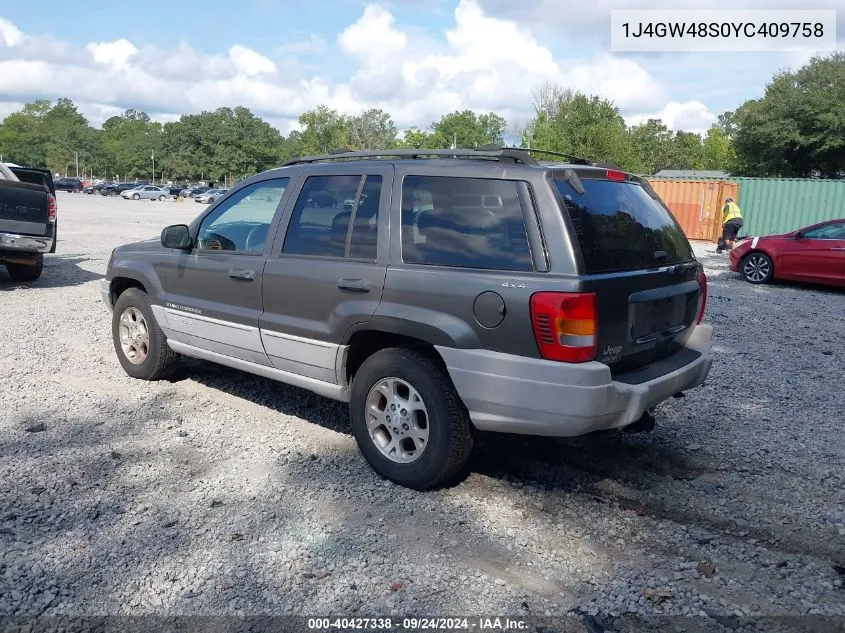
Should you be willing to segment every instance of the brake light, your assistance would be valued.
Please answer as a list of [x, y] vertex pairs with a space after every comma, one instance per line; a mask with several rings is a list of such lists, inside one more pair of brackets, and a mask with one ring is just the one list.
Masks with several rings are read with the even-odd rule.
[[627, 181], [627, 176], [625, 172], [618, 170], [607, 169], [606, 176], [607, 180], [614, 181]]
[[531, 315], [535, 338], [542, 357], [546, 359], [574, 363], [588, 362], [595, 359], [597, 348], [597, 318], [596, 295], [591, 293], [539, 292], [532, 295], [530, 301]]
[[708, 284], [706, 275], [703, 271], [699, 271], [697, 275], [697, 280], [701, 289], [701, 293], [698, 306], [698, 314], [696, 324], [701, 324], [704, 317], [706, 307], [708, 290]]
[[52, 194], [48, 194], [49, 205], [48, 218], [48, 223], [55, 223], [57, 215], [57, 203], [56, 199]]

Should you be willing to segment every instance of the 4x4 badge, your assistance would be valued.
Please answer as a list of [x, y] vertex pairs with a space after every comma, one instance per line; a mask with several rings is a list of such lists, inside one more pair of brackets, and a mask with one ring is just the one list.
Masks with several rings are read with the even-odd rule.
[[501, 284], [501, 287], [520, 288], [526, 288], [526, 285], [523, 283], [519, 284], [515, 284], [510, 282], [505, 282]]

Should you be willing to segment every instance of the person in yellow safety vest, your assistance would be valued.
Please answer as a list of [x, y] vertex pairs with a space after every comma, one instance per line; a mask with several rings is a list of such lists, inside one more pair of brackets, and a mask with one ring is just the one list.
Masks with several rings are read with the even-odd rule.
[[720, 238], [715, 252], [720, 253], [724, 250], [732, 250], [737, 236], [743, 224], [743, 217], [739, 206], [735, 203], [731, 197], [727, 197], [723, 210], [722, 224], [723, 226], [723, 234]]

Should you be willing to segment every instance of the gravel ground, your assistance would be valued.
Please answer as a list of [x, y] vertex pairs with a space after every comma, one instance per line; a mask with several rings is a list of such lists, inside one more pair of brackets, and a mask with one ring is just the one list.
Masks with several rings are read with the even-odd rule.
[[96, 289], [113, 246], [157, 235], [163, 225], [192, 218], [201, 208], [195, 203], [128, 201], [59, 193], [59, 253], [47, 257], [43, 279], [28, 286], [14, 284], [0, 271], [0, 443], [0, 615], [200, 614], [400, 615], [475, 614], [530, 616], [575, 614], [586, 630], [611, 630], [628, 615], [696, 615], [723, 625], [744, 616], [844, 615], [845, 515], [845, 443], [842, 387], [845, 292], [790, 285], [753, 287], [740, 281], [710, 246], [695, 246], [710, 275], [709, 320], [717, 323], [714, 367], [707, 385], [660, 406], [653, 434], [596, 437], [569, 443], [509, 436], [484, 436], [477, 442], [468, 475], [453, 487], [420, 495], [380, 480], [359, 455], [348, 426], [346, 407], [303, 391], [200, 361], [188, 361], [172, 381], [145, 383], [125, 376], [112, 349], [109, 314]]

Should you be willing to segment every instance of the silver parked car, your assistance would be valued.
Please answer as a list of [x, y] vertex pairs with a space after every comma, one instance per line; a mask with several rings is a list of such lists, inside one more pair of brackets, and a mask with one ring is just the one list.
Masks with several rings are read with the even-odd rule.
[[229, 189], [209, 189], [209, 190], [201, 194], [196, 195], [194, 198], [196, 203], [201, 203], [210, 204], [212, 203], [224, 195]]
[[125, 190], [120, 194], [123, 198], [137, 200], [141, 199], [158, 200], [163, 201], [170, 197], [169, 189], [164, 189], [160, 187], [149, 185], [140, 185], [132, 189]]

